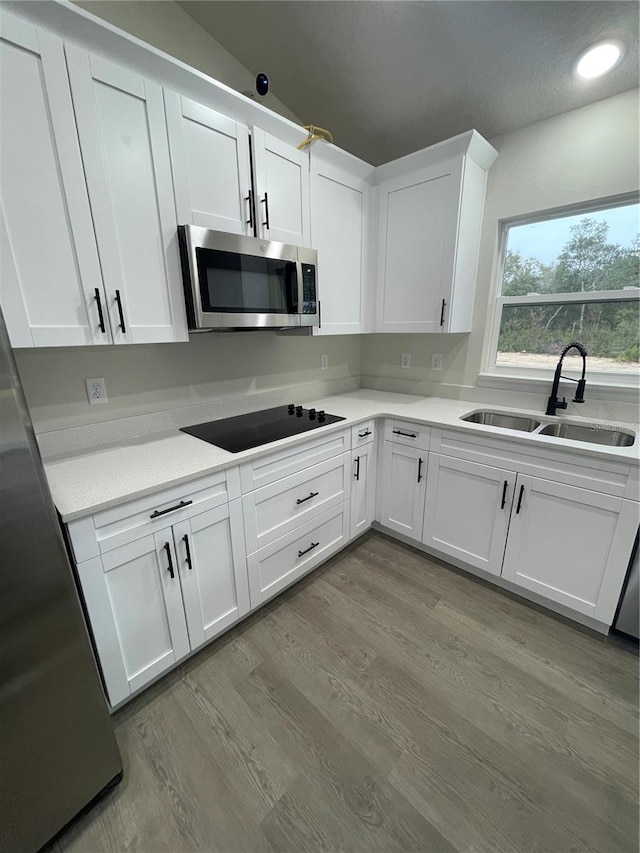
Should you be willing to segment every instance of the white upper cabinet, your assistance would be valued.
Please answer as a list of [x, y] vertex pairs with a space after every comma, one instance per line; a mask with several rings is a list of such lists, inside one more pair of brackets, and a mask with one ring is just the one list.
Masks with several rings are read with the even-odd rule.
[[376, 170], [379, 204], [376, 330], [383, 332], [470, 332], [487, 169], [488, 171], [498, 153], [474, 130], [453, 139], [385, 165]]
[[252, 144], [256, 221], [256, 235], [265, 239], [301, 246], [310, 246], [309, 175], [308, 154], [272, 136], [254, 125], [252, 129]]
[[[374, 171], [371, 167], [321, 143], [317, 143], [311, 152], [311, 244], [318, 252], [318, 290], [321, 303], [321, 324], [317, 334], [355, 334], [365, 331], [366, 293], [368, 278], [368, 259], [371, 187], [363, 175]], [[327, 163], [323, 157], [325, 153], [334, 157], [343, 154], [344, 164], [340, 167]]]
[[165, 105], [169, 137], [178, 224], [186, 224], [243, 235], [253, 235], [253, 212], [248, 129], [245, 125], [176, 93], [165, 89]]
[[0, 300], [11, 340], [14, 347], [78, 345], [111, 342], [108, 322], [100, 324], [100, 310], [104, 310], [104, 292], [67, 77], [62, 43], [57, 37], [3, 11], [0, 20]]
[[188, 339], [179, 264], [175, 209], [162, 90], [160, 86], [121, 67], [76, 47], [67, 45], [66, 53], [77, 125], [102, 269], [114, 343], [141, 343], [164, 342]]

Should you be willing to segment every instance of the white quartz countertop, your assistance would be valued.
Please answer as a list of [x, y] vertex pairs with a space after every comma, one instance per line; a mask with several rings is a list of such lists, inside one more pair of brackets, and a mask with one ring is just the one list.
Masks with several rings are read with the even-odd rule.
[[[45, 462], [45, 470], [54, 501], [63, 521], [67, 522], [205, 475], [314, 437], [315, 431], [298, 435], [242, 452], [233, 454], [176, 429], [53, 459]], [[638, 439], [632, 447], [610, 447], [470, 423], [460, 420], [462, 415], [479, 410], [523, 412], [519, 410], [441, 398], [426, 398], [363, 389], [353, 392], [305, 402], [305, 408], [314, 407], [345, 418], [336, 424], [323, 427], [323, 432], [342, 429], [372, 417], [391, 417], [424, 423], [431, 426], [453, 428], [477, 435], [506, 435], [531, 447], [535, 442], [567, 453], [637, 464], [639, 460]], [[524, 412], [546, 422], [567, 420], [596, 426], [604, 422], [584, 418], [550, 418], [538, 412]]]

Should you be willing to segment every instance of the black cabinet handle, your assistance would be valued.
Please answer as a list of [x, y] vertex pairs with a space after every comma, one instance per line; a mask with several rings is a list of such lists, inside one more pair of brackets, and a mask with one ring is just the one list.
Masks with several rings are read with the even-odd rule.
[[119, 325], [122, 332], [125, 333], [126, 331], [123, 311], [122, 302], [119, 290], [115, 290], [115, 299], [117, 304], [120, 322]]
[[359, 481], [360, 467], [360, 456], [358, 456], [355, 461], [356, 461], [356, 469], [355, 476], [354, 474], [356, 480]]
[[394, 429], [392, 434], [397, 434], [405, 437], [416, 438], [418, 434], [406, 432], [401, 430]]
[[508, 487], [508, 482], [509, 481], [505, 480], [503, 485], [503, 489], [501, 503], [501, 509], [505, 509], [507, 491]]
[[249, 218], [246, 222], [250, 227], [253, 231], [254, 226], [253, 219], [253, 194], [251, 188], [248, 192], [248, 196], [244, 199], [248, 202]]
[[265, 191], [264, 200], [263, 198], [262, 202], [265, 206], [265, 220], [262, 224], [268, 229], [270, 229], [269, 210], [268, 199], [268, 195]]
[[175, 575], [174, 573], [174, 569], [171, 555], [171, 551], [170, 546], [168, 542], [165, 542], [164, 548], [166, 551], [168, 562], [167, 570], [169, 573], [171, 578], [174, 579]]
[[524, 485], [521, 485], [518, 502], [517, 505], [516, 514], [519, 514], [522, 506], [522, 503], [525, 487]]
[[100, 330], [104, 335], [106, 332], [103, 311], [101, 301], [100, 292], [98, 288], [95, 288], [95, 300], [96, 300], [99, 318], [99, 326]]
[[192, 570], [192, 562], [189, 542], [188, 535], [185, 534], [183, 537], [183, 541], [185, 545], [186, 556], [185, 559], [186, 562], [190, 571]]
[[442, 299], [441, 313], [440, 320], [440, 326], [444, 326], [444, 320], [446, 301], [445, 299]]
[[187, 501], [182, 501], [178, 504], [174, 506], [164, 510], [160, 511], [156, 510], [150, 516], [151, 519], [153, 519], [192, 504], [193, 503], [192, 499]]
[[312, 543], [310, 547], [306, 549], [301, 551], [299, 549], [298, 554], [298, 558], [302, 557], [304, 555], [312, 550], [317, 547], [321, 543], [317, 542], [319, 543]]
[[363, 438], [368, 436], [372, 434], [370, 430], [366, 430], [366, 431], [359, 433], [358, 436], [359, 438]]
[[303, 503], [317, 496], [318, 496], [319, 492], [312, 492], [306, 497], [302, 499], [297, 499], [296, 504], [298, 505]]
[[418, 475], [417, 482], [420, 483], [422, 479], [422, 471], [423, 459], [419, 457], [418, 471]]

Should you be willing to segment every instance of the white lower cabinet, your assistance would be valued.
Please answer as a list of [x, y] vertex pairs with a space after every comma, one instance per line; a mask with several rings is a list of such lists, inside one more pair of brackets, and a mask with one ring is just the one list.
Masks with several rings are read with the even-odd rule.
[[168, 527], [78, 564], [78, 572], [109, 700], [112, 706], [116, 706], [167, 670], [193, 650], [224, 630], [248, 612], [249, 601], [242, 531], [242, 513], [239, 499]]
[[255, 608], [283, 590], [306, 574], [348, 543], [349, 535], [349, 502], [344, 502], [337, 507], [324, 513], [288, 534], [280, 538], [248, 557], [248, 567], [251, 607]]
[[179, 570], [190, 644], [192, 651], [212, 639], [244, 616], [250, 610], [248, 584], [244, 556], [242, 514], [239, 500], [198, 515], [178, 524], [172, 528]]
[[435, 453], [430, 453], [428, 463], [424, 528], [422, 540], [424, 544], [492, 574], [500, 576], [516, 479], [516, 473]]
[[502, 572], [503, 578], [544, 597], [609, 625], [613, 619], [638, 525], [638, 505], [634, 502], [588, 490], [519, 474]]
[[171, 526], [78, 565], [78, 571], [110, 703], [116, 705], [171, 667], [188, 653], [190, 648]]
[[360, 535], [370, 528], [375, 518], [376, 494], [376, 444], [371, 441], [367, 444], [355, 448], [352, 452], [351, 509], [350, 538], [354, 538]]
[[390, 441], [383, 441], [381, 490], [380, 500], [381, 516], [380, 520], [383, 525], [408, 537], [420, 541], [422, 537], [428, 452], [415, 447], [410, 447]]

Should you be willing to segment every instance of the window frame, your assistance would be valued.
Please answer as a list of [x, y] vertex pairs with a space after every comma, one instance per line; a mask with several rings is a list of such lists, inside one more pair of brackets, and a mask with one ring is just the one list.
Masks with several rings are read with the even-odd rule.
[[[498, 220], [498, 232], [494, 257], [492, 284], [488, 309], [488, 325], [485, 337], [482, 370], [478, 378], [478, 385], [515, 390], [534, 390], [534, 386], [546, 386], [553, 378], [549, 368], [538, 368], [522, 366], [497, 365], [498, 345], [504, 305], [538, 305], [578, 303], [596, 303], [622, 301], [638, 303], [640, 323], [640, 285], [622, 290], [579, 292], [533, 296], [503, 296], [502, 291], [509, 230], [513, 227], [595, 212], [640, 203], [640, 193], [634, 192], [530, 213]], [[635, 399], [640, 388], [640, 369], [637, 374], [600, 371], [590, 372], [587, 359], [587, 381], [588, 387], [606, 392], [599, 396]], [[568, 367], [563, 371], [568, 377], [579, 378], [579, 372]]]

